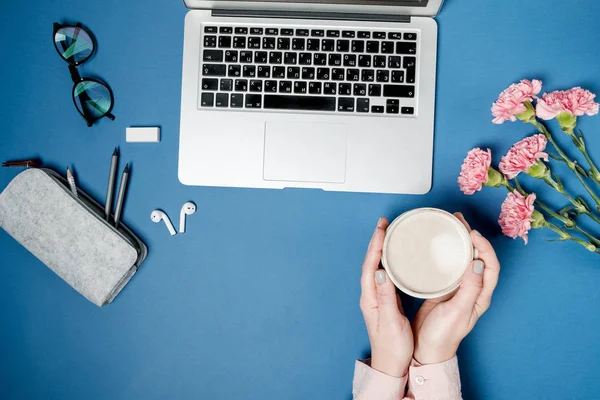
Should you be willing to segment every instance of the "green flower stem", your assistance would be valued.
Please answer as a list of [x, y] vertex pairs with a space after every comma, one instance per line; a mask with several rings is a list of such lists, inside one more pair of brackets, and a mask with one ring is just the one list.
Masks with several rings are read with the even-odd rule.
[[581, 228], [576, 225], [572, 228], [574, 229], [586, 237], [598, 248], [600, 248], [600, 239], [598, 239], [587, 232]]
[[574, 198], [567, 192], [555, 181], [550, 177], [548, 176], [543, 178], [544, 182], [565, 196], [575, 207], [580, 214], [585, 214], [597, 223], [600, 224], [600, 218], [589, 210], [582, 201]]
[[580, 129], [577, 136], [573, 131], [568, 131], [562, 130], [570, 136], [573, 142], [578, 149], [582, 154], [590, 167], [590, 171], [589, 171], [591, 179], [599, 185], [600, 185], [600, 172], [591, 158], [588, 152], [584, 141], [582, 131], [581, 133]]
[[560, 235], [561, 239], [559, 240], [570, 240], [575, 242], [579, 244], [585, 248], [589, 251], [598, 253], [598, 247], [591, 243], [583, 240], [574, 236], [552, 223], [546, 221], [543, 226], [544, 227], [549, 229], [555, 232]]

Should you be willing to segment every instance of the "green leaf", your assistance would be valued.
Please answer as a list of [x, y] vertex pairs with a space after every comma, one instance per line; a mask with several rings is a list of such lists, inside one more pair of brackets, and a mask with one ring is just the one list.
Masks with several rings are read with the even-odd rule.
[[588, 174], [579, 164], [575, 164], [575, 168], [577, 172], [581, 175], [586, 178], [588, 178]]

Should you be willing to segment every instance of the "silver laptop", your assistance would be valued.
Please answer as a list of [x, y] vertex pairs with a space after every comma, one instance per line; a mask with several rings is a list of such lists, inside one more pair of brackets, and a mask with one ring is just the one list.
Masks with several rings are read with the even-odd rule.
[[312, 0], [233, 1], [229, 0], [184, 0], [189, 9], [185, 21], [179, 159], [179, 180], [187, 185], [263, 188], [314, 188], [335, 191], [424, 194], [431, 188], [437, 40], [437, 24], [433, 18], [439, 11], [443, 0], [328, 0], [326, 4]]

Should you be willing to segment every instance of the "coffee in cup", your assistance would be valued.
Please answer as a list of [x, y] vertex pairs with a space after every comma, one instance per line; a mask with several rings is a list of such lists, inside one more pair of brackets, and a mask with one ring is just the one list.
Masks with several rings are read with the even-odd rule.
[[460, 284], [463, 273], [474, 257], [473, 245], [466, 227], [453, 215], [443, 210], [432, 208], [420, 208], [403, 213], [391, 223], [387, 230], [383, 248], [382, 263], [389, 277], [400, 290], [414, 297], [421, 298], [434, 298], [442, 296], [455, 290]]

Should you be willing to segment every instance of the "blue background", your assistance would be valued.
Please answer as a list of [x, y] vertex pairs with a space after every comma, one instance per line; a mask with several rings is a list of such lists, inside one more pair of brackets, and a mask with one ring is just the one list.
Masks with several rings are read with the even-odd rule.
[[[184, 7], [181, 1], [5, 1], [1, 15], [0, 112], [0, 160], [39, 157], [61, 171], [71, 164], [81, 187], [99, 200], [104, 199], [110, 154], [117, 144], [122, 149], [121, 169], [128, 160], [134, 164], [123, 220], [139, 234], [151, 249], [146, 263], [114, 303], [101, 309], [85, 300], [0, 229], [0, 397], [7, 399], [201, 398], [206, 399], [350, 399], [354, 359], [368, 353], [369, 343], [358, 306], [360, 268], [367, 243], [380, 214], [392, 218], [413, 207], [433, 206], [460, 211], [494, 243], [503, 267], [492, 307], [461, 346], [459, 354], [464, 396], [468, 399], [566, 399], [595, 398], [600, 391], [599, 309], [600, 257], [569, 243], [546, 243], [551, 232], [532, 231], [530, 245], [502, 237], [496, 222], [504, 191], [488, 189], [468, 198], [458, 191], [456, 180], [464, 154], [474, 146], [490, 146], [498, 159], [513, 142], [534, 131], [520, 123], [492, 126], [489, 108], [499, 92], [515, 80], [539, 77], [548, 91], [579, 85], [600, 93], [599, 1], [517, 0], [491, 2], [447, 0], [439, 18], [439, 53], [433, 190], [425, 196], [330, 193], [314, 190], [257, 190], [187, 187], [177, 181], [177, 164]], [[72, 105], [69, 71], [52, 46], [52, 22], [83, 22], [98, 38], [98, 54], [80, 70], [83, 76], [101, 76], [115, 91], [115, 121], [104, 120], [88, 129]], [[175, 221], [183, 202], [195, 200], [199, 211], [188, 219], [188, 233], [173, 237], [149, 220], [151, 210], [162, 207]], [[125, 144], [125, 126], [161, 126], [161, 144]], [[593, 153], [600, 163], [600, 117], [579, 119]], [[0, 169], [0, 189], [6, 186], [19, 170]], [[567, 204], [559, 197], [547, 194], [542, 197], [558, 208]], [[419, 303], [405, 297], [406, 308], [413, 314]], [[576, 180], [567, 179], [567, 188], [579, 192]], [[526, 187], [536, 189], [537, 183], [525, 179]]]

